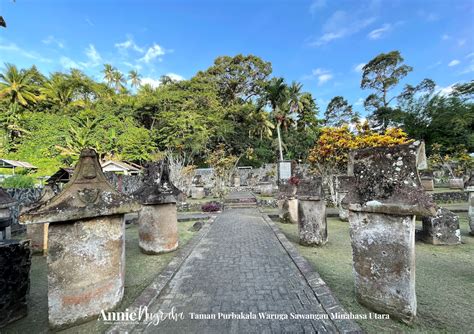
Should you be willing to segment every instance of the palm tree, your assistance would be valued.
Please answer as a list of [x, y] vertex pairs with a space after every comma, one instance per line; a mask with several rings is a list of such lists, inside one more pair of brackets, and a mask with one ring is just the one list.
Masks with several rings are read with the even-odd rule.
[[128, 74], [128, 79], [129, 79], [131, 83], [131, 88], [140, 86], [141, 80], [141, 75], [135, 70], [130, 70]]
[[40, 98], [34, 92], [38, 89], [32, 83], [32, 79], [30, 73], [22, 70], [20, 72], [15, 65], [6, 63], [5, 66], [5, 71], [0, 74], [0, 98], [4, 98], [6, 97], [10, 100], [10, 104], [16, 103], [23, 106], [36, 103]]
[[174, 81], [170, 76], [166, 75], [162, 75], [159, 80], [162, 86], [163, 85], [167, 85], [173, 83]]
[[64, 74], [60, 73], [55, 73], [51, 75], [49, 80], [45, 83], [41, 89], [41, 93], [50, 101], [56, 104], [61, 108], [63, 108], [70, 104], [73, 100], [73, 96], [74, 92], [73, 88], [71, 84], [67, 82], [67, 79]]
[[108, 85], [111, 86], [114, 81], [114, 74], [116, 70], [112, 65], [108, 64], [104, 64], [103, 75], [104, 73], [104, 78]]
[[293, 81], [291, 85], [288, 88], [288, 102], [290, 109], [290, 113], [299, 113], [299, 112], [303, 107], [303, 105], [301, 99], [302, 95], [301, 91], [302, 87], [302, 84]]
[[114, 70], [112, 77], [112, 82], [117, 92], [121, 92], [123, 90], [125, 81], [124, 75], [119, 71], [118, 70]]
[[279, 152], [280, 156], [280, 160], [283, 160], [283, 156], [281, 135], [280, 131], [282, 124], [286, 120], [287, 116], [284, 110], [284, 105], [287, 103], [288, 97], [287, 85], [284, 82], [284, 78], [272, 78], [266, 87], [266, 99], [269, 103], [272, 109], [273, 115], [277, 122], [277, 129]]
[[269, 120], [268, 113], [263, 110], [259, 109], [254, 111], [249, 114], [249, 121], [250, 125], [249, 134], [249, 138], [256, 134], [260, 139], [267, 138], [271, 138], [272, 134], [272, 131], [275, 127], [271, 121]]

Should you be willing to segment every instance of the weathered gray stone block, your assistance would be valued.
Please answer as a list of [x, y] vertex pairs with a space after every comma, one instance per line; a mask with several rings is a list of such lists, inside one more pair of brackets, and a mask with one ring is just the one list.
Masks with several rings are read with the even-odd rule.
[[205, 190], [203, 186], [192, 186], [191, 189], [191, 198], [194, 199], [201, 199], [205, 197]]
[[269, 182], [262, 182], [258, 184], [258, 188], [261, 195], [264, 196], [272, 196], [273, 194], [273, 184]]
[[28, 240], [23, 241], [11, 240], [0, 241], [0, 328], [27, 315], [28, 309], [27, 302], [30, 286], [30, 281], [29, 276], [31, 261], [31, 253]]
[[415, 273], [415, 216], [385, 214], [379, 213], [358, 212], [351, 210], [349, 216], [351, 228], [350, 232], [353, 256], [353, 271], [355, 279], [356, 296], [359, 303], [379, 313], [387, 313], [406, 322], [411, 322], [416, 314]]
[[31, 243], [31, 248], [33, 253], [46, 253], [48, 246], [48, 228], [49, 224], [27, 224], [27, 239], [30, 239]]
[[281, 199], [278, 201], [278, 205], [280, 210], [279, 218], [280, 216], [280, 222], [284, 223], [293, 224], [297, 224], [298, 222], [298, 199], [294, 198], [290, 198], [286, 199]]
[[438, 245], [457, 245], [461, 243], [461, 237], [459, 223], [459, 218], [452, 212], [444, 208], [439, 208], [435, 217], [422, 217], [423, 229], [423, 240], [431, 244]]
[[60, 328], [87, 321], [95, 317], [103, 310], [110, 310], [120, 303], [124, 290], [125, 268], [125, 224], [122, 215], [118, 215], [77, 221], [70, 223], [53, 223], [49, 225], [48, 280], [48, 298], [49, 320], [51, 327]]
[[434, 179], [431, 177], [421, 177], [421, 184], [424, 190], [427, 191], [433, 191], [434, 189]]
[[328, 241], [326, 214], [326, 206], [322, 186], [322, 182], [321, 178], [314, 178], [312, 179], [303, 179], [299, 184], [297, 192], [298, 204], [298, 214], [299, 240], [300, 244], [310, 246], [322, 246]]
[[163, 204], [161, 205], [144, 205], [140, 213], [138, 222], [139, 238], [139, 246], [143, 253], [148, 254], [159, 254], [169, 252], [177, 249], [178, 245], [178, 235], [177, 212], [175, 204]]
[[466, 184], [466, 190], [469, 194], [469, 200], [468, 198], [469, 204], [468, 213], [468, 217], [470, 229], [470, 235], [474, 235], [474, 172]]
[[172, 189], [175, 188], [170, 179], [169, 167], [167, 160], [149, 163], [146, 167], [144, 174], [142, 186], [132, 195], [143, 205], [138, 219], [139, 235], [139, 246], [142, 251], [147, 254], [158, 254], [173, 251], [178, 247], [178, 227], [176, 201], [173, 195]]
[[48, 296], [49, 322], [51, 327], [58, 328], [68, 327], [94, 318], [103, 310], [113, 309], [123, 297], [125, 256], [124, 237], [124, 214], [140, 210], [140, 205], [131, 201], [116, 191], [107, 182], [102, 172], [96, 152], [87, 148], [82, 151], [71, 181], [65, 186], [63, 191], [49, 200], [24, 212], [20, 217], [20, 222], [27, 224], [42, 224], [49, 223], [48, 233], [49, 239], [48, 266]]
[[449, 188], [454, 189], [464, 189], [464, 180], [461, 178], [453, 178], [448, 180], [449, 184]]

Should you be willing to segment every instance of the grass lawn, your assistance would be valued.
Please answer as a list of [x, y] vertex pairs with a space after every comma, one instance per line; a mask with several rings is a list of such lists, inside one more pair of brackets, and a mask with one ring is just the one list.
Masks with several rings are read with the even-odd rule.
[[[362, 320], [357, 322], [368, 333], [396, 332], [437, 333], [473, 333], [472, 312], [474, 297], [474, 237], [468, 235], [467, 213], [460, 214], [462, 244], [458, 246], [436, 246], [425, 244], [421, 242], [416, 242], [416, 283], [417, 305], [417, 318], [412, 326], [408, 326], [395, 320]], [[347, 222], [342, 222], [335, 218], [328, 218], [328, 232], [329, 240], [327, 244], [320, 248], [299, 246], [296, 225], [276, 223], [289, 240], [295, 244], [299, 251], [312, 265], [325, 281], [346, 309], [346, 311], [359, 314], [371, 312], [357, 303], [355, 299], [354, 286], [352, 271], [352, 257], [349, 233], [349, 226]], [[416, 227], [421, 228], [421, 224]]]
[[[128, 225], [126, 231], [126, 258], [125, 289], [124, 296], [117, 310], [123, 310], [151, 283], [154, 278], [171, 260], [176, 252], [159, 255], [145, 255], [139, 250], [138, 243], [138, 230], [136, 225]], [[1, 329], [0, 333], [48, 333], [47, 275], [46, 257], [33, 255], [30, 276], [31, 282], [30, 295], [28, 305], [28, 316], [11, 324], [6, 327]], [[97, 321], [91, 321], [62, 331], [60, 333], [103, 333], [109, 326]], [[178, 222], [179, 236], [179, 248], [183, 247], [192, 237], [194, 233], [187, 230], [193, 225], [195, 221]]]

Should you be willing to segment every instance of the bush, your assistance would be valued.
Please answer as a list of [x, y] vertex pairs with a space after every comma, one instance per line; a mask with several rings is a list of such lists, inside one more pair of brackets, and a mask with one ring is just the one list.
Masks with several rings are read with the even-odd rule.
[[210, 202], [203, 204], [201, 208], [203, 212], [215, 212], [220, 211], [221, 207], [220, 203], [213, 201], [211, 202]]
[[14, 175], [14, 176], [7, 178], [2, 182], [1, 186], [4, 188], [34, 188], [35, 183], [33, 177], [25, 175]]

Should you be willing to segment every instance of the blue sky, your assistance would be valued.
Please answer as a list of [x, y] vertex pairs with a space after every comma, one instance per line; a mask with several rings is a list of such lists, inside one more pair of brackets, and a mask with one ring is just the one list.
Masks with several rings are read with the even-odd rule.
[[323, 111], [331, 97], [342, 95], [360, 111], [364, 111], [361, 101], [371, 92], [360, 90], [361, 66], [380, 53], [398, 49], [407, 63], [415, 68], [402, 83], [415, 84], [427, 77], [436, 81], [439, 90], [448, 91], [451, 84], [474, 79], [474, 1], [450, 0], [368, 0], [352, 1], [334, 0], [239, 0], [204, 1], [180, 0], [169, 1], [55, 0], [0, 0], [0, 15], [4, 16], [8, 27], [0, 30], [0, 63], [11, 62], [23, 68], [35, 64], [45, 73], [76, 67], [97, 79], [102, 79], [102, 64], [109, 63], [125, 72], [136, 67], [146, 82], [154, 83], [163, 74], [187, 79], [210, 66], [215, 58], [220, 55], [253, 54], [273, 63], [273, 75], [282, 76], [289, 82], [294, 80], [302, 82], [305, 90], [311, 92]]

